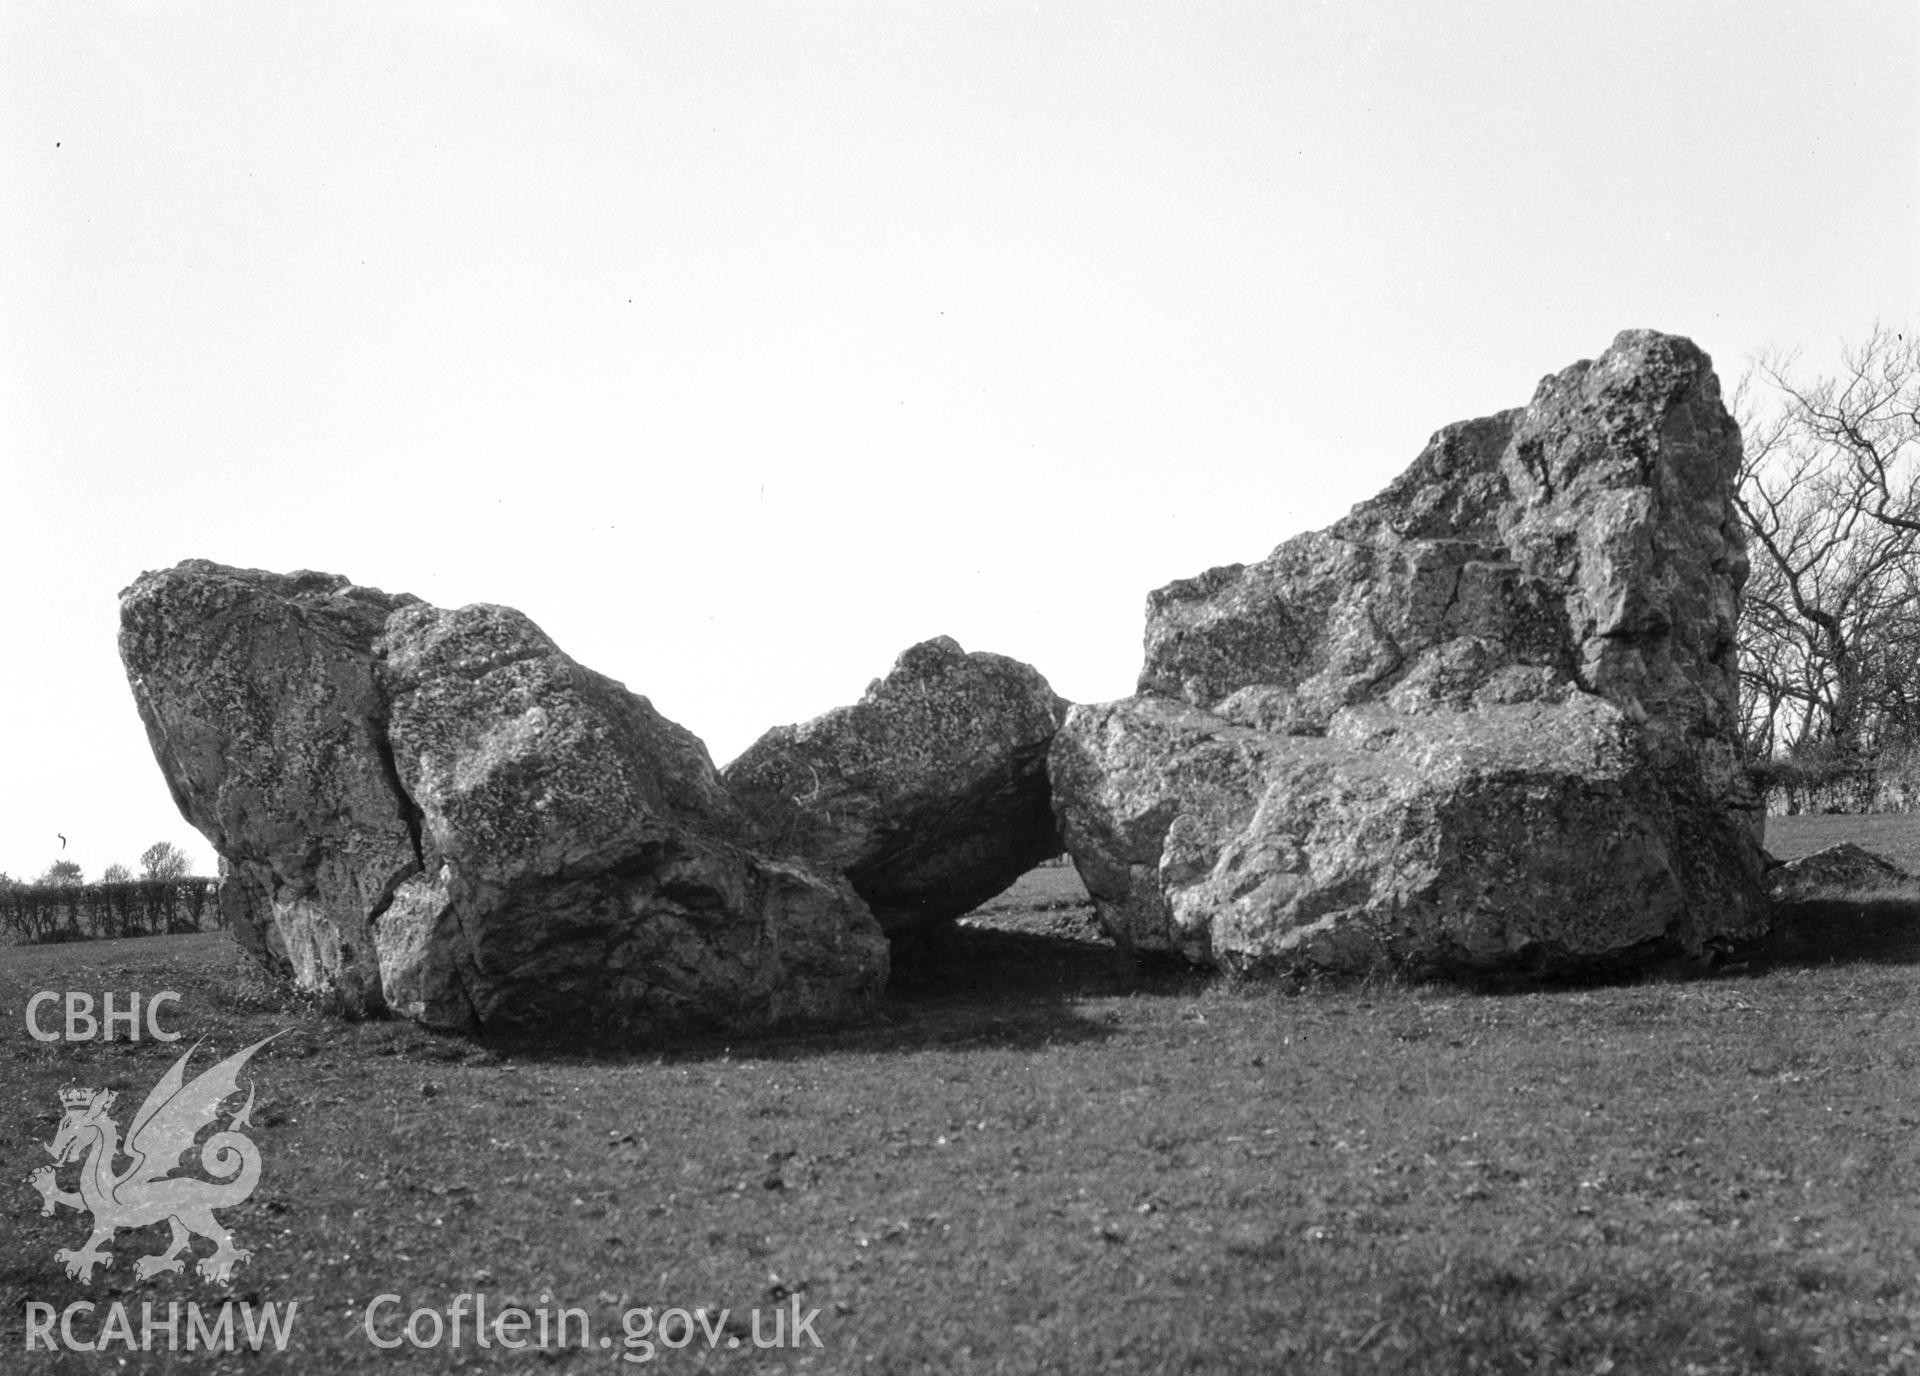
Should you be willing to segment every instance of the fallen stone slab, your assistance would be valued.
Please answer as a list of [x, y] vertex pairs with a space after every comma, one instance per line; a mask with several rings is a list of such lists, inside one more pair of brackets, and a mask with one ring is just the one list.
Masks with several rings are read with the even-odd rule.
[[912, 646], [858, 701], [801, 724], [772, 728], [723, 770], [723, 776], [739, 806], [752, 818], [764, 845], [805, 856], [827, 870], [845, 875], [889, 934], [956, 918], [1003, 891], [1030, 868], [1061, 853], [1047, 776], [1046, 754], [1068, 706], [1033, 667], [999, 654], [965, 652], [952, 638], [940, 637]]
[[1770, 892], [1777, 902], [1795, 902], [1810, 898], [1851, 895], [1901, 887], [1913, 883], [1914, 876], [1888, 859], [1854, 843], [1845, 841], [1776, 866], [1767, 874]]

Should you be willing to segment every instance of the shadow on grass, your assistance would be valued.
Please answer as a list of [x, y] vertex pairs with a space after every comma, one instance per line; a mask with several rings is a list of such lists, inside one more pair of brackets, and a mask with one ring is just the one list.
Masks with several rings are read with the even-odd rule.
[[1782, 969], [1854, 964], [1902, 965], [1920, 963], [1920, 896], [1907, 890], [1808, 897], [1780, 905], [1769, 934], [1737, 947], [1717, 966], [1720, 973], [1757, 974]]
[[870, 1018], [851, 1026], [815, 1029], [789, 1027], [759, 1034], [719, 1033], [678, 1036], [665, 1043], [600, 1044], [596, 1047], [503, 1034], [483, 1036], [481, 1046], [519, 1059], [549, 1061], [641, 1059], [674, 1063], [721, 1059], [788, 1060], [847, 1054], [887, 1054], [958, 1048], [1029, 1050], [1105, 1040], [1115, 1031], [1113, 1022], [1081, 1011], [1083, 1000], [1118, 997], [1188, 995], [1204, 985], [1208, 977], [1175, 964], [1141, 963], [1108, 943], [1077, 932], [1015, 930], [961, 922], [894, 939], [888, 989]]
[[921, 932], [901, 934], [893, 940], [889, 1002], [917, 1007], [987, 1002], [999, 1004], [1127, 995], [1158, 990], [1174, 978], [1159, 966], [1144, 964], [1074, 923], [1062, 920], [1043, 930], [970, 922], [942, 924]]
[[[891, 954], [892, 979], [870, 1015], [855, 1024], [831, 1027], [788, 1026], [764, 1033], [680, 1034], [664, 1040], [637, 1039], [581, 1026], [550, 1036], [502, 1031], [473, 1038], [442, 1036], [399, 1020], [371, 1019], [366, 1030], [388, 1024], [403, 1054], [430, 1061], [502, 1056], [554, 1063], [618, 1060], [786, 1059], [847, 1054], [880, 1054], [960, 1047], [1024, 1050], [1104, 1040], [1115, 1030], [1104, 1014], [1084, 1012], [1085, 1001], [1136, 996], [1191, 995], [1209, 979], [1178, 964], [1143, 964], [1096, 935], [1089, 912], [1075, 910], [1021, 912], [940, 926], [895, 940]], [[17, 970], [23, 990], [163, 985], [183, 992], [199, 1023], [294, 1018], [311, 1022], [320, 1039], [364, 1020], [339, 1018], [320, 1000], [298, 994], [249, 965], [230, 940], [191, 937], [34, 948], [33, 970]]]
[[1755, 976], [1781, 971], [1852, 965], [1920, 965], [1920, 889], [1902, 889], [1813, 894], [1776, 905], [1770, 929], [1764, 936], [1730, 946], [1707, 957], [1671, 954], [1624, 960], [1616, 967], [1550, 975], [1508, 974], [1497, 977], [1462, 977], [1459, 984], [1483, 995], [1501, 996]]

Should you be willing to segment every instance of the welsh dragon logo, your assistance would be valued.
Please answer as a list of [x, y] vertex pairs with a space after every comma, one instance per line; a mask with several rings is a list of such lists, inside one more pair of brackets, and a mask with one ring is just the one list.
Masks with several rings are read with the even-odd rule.
[[[42, 1215], [53, 1215], [58, 1204], [93, 1215], [94, 1228], [84, 1247], [54, 1252], [69, 1276], [90, 1285], [95, 1265], [112, 1266], [112, 1254], [102, 1250], [118, 1230], [168, 1222], [172, 1243], [165, 1252], [139, 1258], [134, 1264], [135, 1277], [144, 1280], [165, 1271], [181, 1273], [191, 1237], [196, 1234], [216, 1244], [215, 1253], [198, 1261], [197, 1273], [221, 1285], [231, 1283], [233, 1266], [252, 1254], [234, 1246], [232, 1234], [216, 1220], [213, 1210], [235, 1206], [253, 1193], [262, 1167], [258, 1147], [238, 1129], [249, 1126], [254, 1097], [250, 1081], [246, 1104], [201, 1146], [200, 1163], [215, 1182], [172, 1174], [202, 1128], [216, 1121], [221, 1103], [238, 1092], [239, 1071], [272, 1036], [235, 1053], [185, 1084], [186, 1063], [201, 1043], [185, 1051], [149, 1093], [131, 1123], [124, 1146], [109, 1111], [117, 1096], [109, 1089], [67, 1088], [60, 1093], [65, 1116], [47, 1149], [56, 1164], [36, 1169], [26, 1181], [43, 1197]], [[81, 1160], [78, 1193], [59, 1189], [56, 1168]], [[123, 1155], [132, 1160], [125, 1170], [115, 1170], [116, 1159]]]

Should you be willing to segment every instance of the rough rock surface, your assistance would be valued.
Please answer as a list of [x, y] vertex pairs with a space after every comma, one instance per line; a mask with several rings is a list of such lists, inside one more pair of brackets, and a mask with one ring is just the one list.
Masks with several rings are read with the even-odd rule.
[[224, 910], [242, 919], [241, 945], [270, 960], [274, 944], [246, 915], [267, 912], [296, 982], [351, 1011], [396, 1010], [432, 1026], [649, 1035], [699, 1027], [745, 1028], [847, 1016], [866, 1006], [885, 984], [886, 943], [867, 908], [840, 878], [756, 852], [701, 742], [618, 684], [573, 662], [521, 613], [488, 605], [446, 611], [318, 573], [280, 575], [193, 561], [143, 577], [123, 594], [121, 652], [153, 749], [183, 814], [211, 840], [231, 870]]
[[1777, 902], [1791, 902], [1817, 896], [1860, 893], [1909, 885], [1914, 877], [1889, 860], [1854, 843], [1842, 842], [1776, 866], [1768, 874], [1769, 888]]
[[1151, 593], [1138, 697], [1072, 709], [1049, 763], [1062, 834], [1110, 932], [1129, 946], [1236, 964], [1465, 973], [1566, 972], [1668, 954], [1698, 955], [1766, 925], [1759, 809], [1735, 752], [1735, 622], [1747, 561], [1731, 498], [1742, 447], [1707, 357], [1686, 339], [1629, 331], [1601, 356], [1543, 380], [1529, 406], [1441, 429], [1402, 477], [1329, 529], [1288, 540], [1258, 565], [1222, 567]]
[[383, 743], [384, 702], [375, 682], [374, 646], [390, 614], [414, 600], [355, 585], [345, 578], [309, 572], [281, 575], [195, 562], [143, 578], [123, 594], [120, 650], [155, 755], [181, 813], [208, 838], [230, 868], [222, 906], [243, 946], [260, 955], [268, 939], [253, 927], [260, 913], [271, 913], [297, 981], [303, 988], [331, 990], [348, 1007], [378, 1006], [379, 960], [369, 921], [418, 864], [403, 803]]
[[805, 723], [771, 729], [723, 771], [726, 782], [769, 846], [803, 855], [848, 879], [889, 933], [957, 917], [999, 893], [1036, 864], [1061, 853], [1046, 772], [1047, 749], [1068, 707], [1034, 668], [1001, 655], [965, 652], [952, 638], [940, 637], [910, 647], [858, 702]]

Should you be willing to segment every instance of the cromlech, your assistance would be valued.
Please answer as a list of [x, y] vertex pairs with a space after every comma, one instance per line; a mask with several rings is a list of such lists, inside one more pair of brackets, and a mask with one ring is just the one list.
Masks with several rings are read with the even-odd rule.
[[156, 757], [181, 810], [228, 864], [224, 914], [245, 950], [344, 1014], [394, 1013], [446, 1030], [651, 1037], [857, 1020], [885, 988], [890, 935], [953, 920], [1065, 847], [1115, 942], [1232, 969], [1462, 976], [1577, 974], [1713, 953], [1766, 928], [1762, 812], [1740, 764], [1735, 735], [1736, 623], [1747, 563], [1733, 501], [1742, 444], [1707, 356], [1684, 338], [1639, 330], [1541, 382], [1528, 406], [1442, 428], [1398, 480], [1329, 529], [1289, 539], [1259, 564], [1219, 567], [1149, 594], [1144, 663], [1134, 697], [1070, 707], [1034, 668], [938, 637], [910, 648], [859, 703], [765, 735], [722, 775], [700, 741], [622, 685], [573, 661], [523, 613], [489, 604], [446, 610], [328, 573], [247, 571], [196, 559], [140, 578], [122, 594], [120, 652]]

